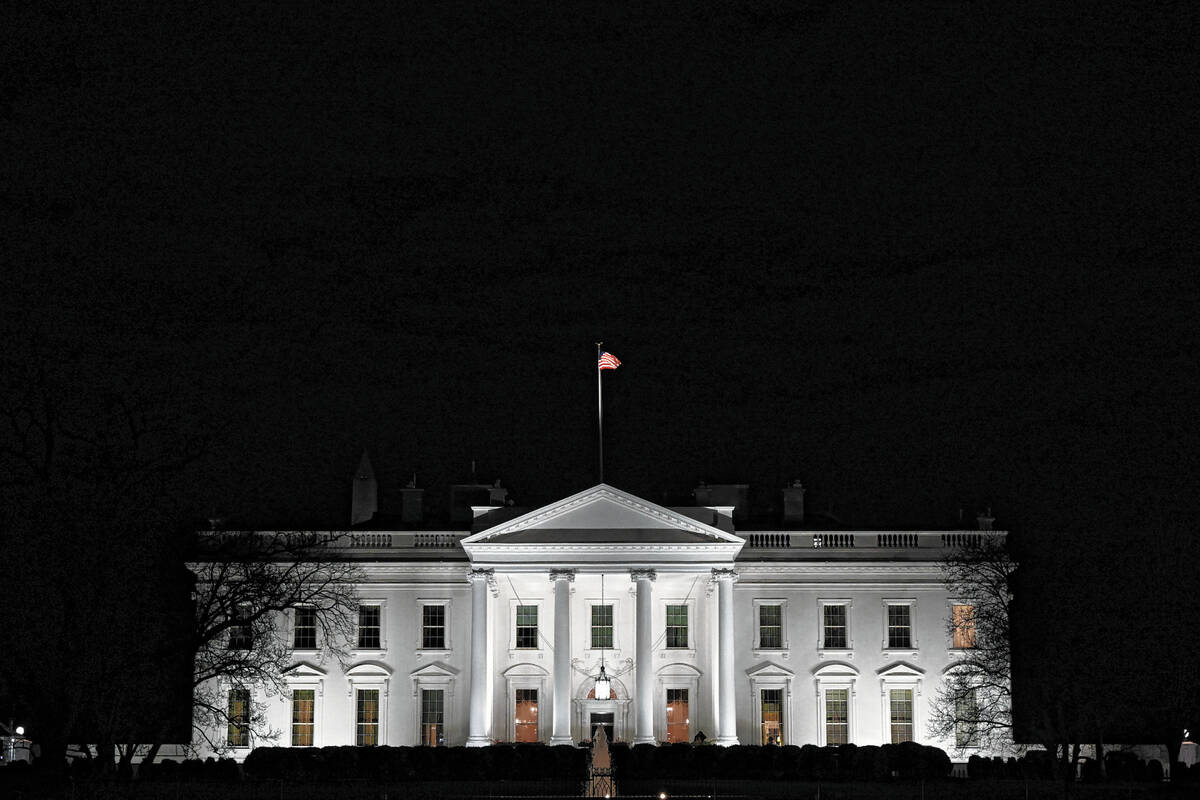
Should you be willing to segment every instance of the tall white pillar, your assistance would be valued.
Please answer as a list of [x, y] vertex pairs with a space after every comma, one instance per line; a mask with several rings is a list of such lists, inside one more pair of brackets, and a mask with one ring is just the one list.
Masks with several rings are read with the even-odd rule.
[[570, 691], [571, 675], [570, 652], [570, 583], [574, 581], [575, 574], [574, 570], [550, 570], [550, 579], [553, 583], [555, 604], [554, 633], [553, 710], [551, 745], [572, 744], [570, 724]]
[[472, 604], [470, 698], [469, 727], [466, 746], [490, 746], [491, 711], [487, 690], [487, 635], [488, 583], [493, 580], [494, 571], [490, 569], [473, 569], [467, 574], [472, 586]]
[[635, 655], [635, 721], [634, 744], [655, 743], [653, 724], [653, 672], [652, 649], [652, 582], [656, 580], [656, 571], [649, 569], [637, 569], [630, 572], [631, 578], [636, 584], [636, 632]]
[[712, 576], [718, 586], [718, 656], [719, 710], [718, 735], [713, 744], [729, 746], [738, 744], [735, 698], [734, 659], [734, 629], [733, 586], [738, 574], [732, 569], [712, 569]]

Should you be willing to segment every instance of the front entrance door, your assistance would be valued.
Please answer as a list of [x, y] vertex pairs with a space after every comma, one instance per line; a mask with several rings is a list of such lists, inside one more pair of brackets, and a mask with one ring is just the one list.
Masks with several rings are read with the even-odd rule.
[[614, 721], [615, 717], [614, 713], [590, 713], [590, 738], [594, 739], [596, 735], [598, 727], [604, 727], [606, 736], [609, 742], [614, 741]]

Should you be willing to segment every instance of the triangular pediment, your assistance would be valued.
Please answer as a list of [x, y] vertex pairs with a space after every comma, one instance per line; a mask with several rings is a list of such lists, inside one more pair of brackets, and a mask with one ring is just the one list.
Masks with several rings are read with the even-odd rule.
[[691, 545], [702, 544], [741, 545], [744, 539], [608, 485], [599, 484], [574, 495], [476, 533], [462, 541], [464, 548], [481, 544], [541, 545], [548, 544], [612, 545], [631, 544], [667, 544]]

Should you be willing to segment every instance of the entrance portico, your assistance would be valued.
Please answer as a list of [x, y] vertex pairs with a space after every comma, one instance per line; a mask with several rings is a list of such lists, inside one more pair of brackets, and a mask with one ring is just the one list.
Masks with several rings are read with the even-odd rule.
[[[690, 709], [685, 719], [673, 721], [674, 737], [708, 728], [722, 745], [737, 743], [734, 704], [732, 583], [736, 576], [731, 567], [745, 540], [720, 527], [722, 508], [699, 507], [682, 514], [602, 484], [548, 506], [483, 530], [461, 541], [471, 563], [472, 603], [469, 747], [507, 738], [505, 721], [514, 719], [516, 704], [500, 674], [521, 664], [550, 669], [549, 698], [528, 687], [521, 690], [522, 714], [551, 714], [551, 745], [589, 740], [594, 722], [611, 727], [613, 739], [636, 743], [666, 741], [665, 716], [656, 710], [670, 696]], [[595, 698], [592, 688], [602, 663], [616, 688], [610, 698]], [[680, 664], [691, 669], [690, 690], [673, 685]], [[497, 589], [493, 597], [485, 590], [489, 583]]]

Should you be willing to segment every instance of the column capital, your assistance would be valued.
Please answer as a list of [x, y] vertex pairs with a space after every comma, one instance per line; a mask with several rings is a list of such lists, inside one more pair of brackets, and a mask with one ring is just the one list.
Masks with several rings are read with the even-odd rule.
[[569, 582], [573, 582], [576, 574], [575, 570], [569, 569], [553, 569], [549, 571], [549, 580], [553, 582], [561, 580], [565, 580]]
[[632, 569], [629, 573], [632, 581], [644, 580], [655, 581], [657, 576], [656, 571], [652, 569]]
[[494, 578], [494, 569], [471, 568], [467, 573], [466, 577], [469, 583], [485, 582], [483, 583], [491, 582]]
[[712, 580], [717, 581], [727, 580], [735, 583], [738, 579], [738, 574], [736, 570], [728, 568], [713, 568], [711, 571]]

